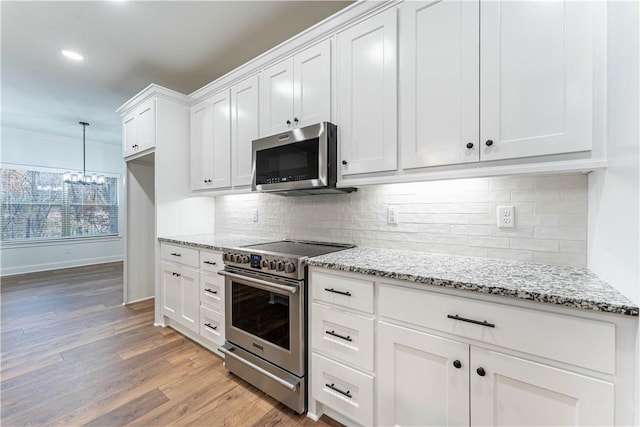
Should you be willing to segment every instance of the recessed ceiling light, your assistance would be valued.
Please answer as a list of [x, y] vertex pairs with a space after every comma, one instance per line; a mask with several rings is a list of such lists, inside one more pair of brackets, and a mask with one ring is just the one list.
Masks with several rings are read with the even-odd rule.
[[61, 50], [61, 53], [66, 57], [73, 60], [80, 61], [84, 60], [84, 56], [74, 51], [68, 50]]

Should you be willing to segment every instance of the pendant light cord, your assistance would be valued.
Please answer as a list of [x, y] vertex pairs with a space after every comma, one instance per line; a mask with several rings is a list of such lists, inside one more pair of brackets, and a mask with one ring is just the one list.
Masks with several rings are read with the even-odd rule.
[[83, 174], [82, 181], [86, 180], [86, 131], [86, 127], [90, 124], [86, 122], [79, 122], [83, 127]]

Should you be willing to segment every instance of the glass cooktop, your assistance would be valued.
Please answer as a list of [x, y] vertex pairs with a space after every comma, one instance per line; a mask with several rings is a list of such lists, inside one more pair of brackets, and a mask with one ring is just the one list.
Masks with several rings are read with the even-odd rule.
[[241, 246], [242, 249], [253, 251], [258, 251], [278, 255], [288, 255], [300, 257], [312, 257], [355, 247], [354, 245], [322, 242], [296, 241], [290, 240], [279, 241]]

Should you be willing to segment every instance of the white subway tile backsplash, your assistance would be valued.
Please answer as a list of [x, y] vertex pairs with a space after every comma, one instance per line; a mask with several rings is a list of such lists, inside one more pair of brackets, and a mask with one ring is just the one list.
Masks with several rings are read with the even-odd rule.
[[[527, 261], [532, 261], [585, 266], [586, 262], [587, 210], [587, 177], [583, 174], [487, 178], [371, 186], [359, 188], [357, 192], [348, 194], [296, 197], [289, 198], [265, 194], [246, 194], [230, 196], [219, 196], [216, 205], [216, 232], [242, 234], [276, 239], [285, 238], [332, 241], [372, 247], [388, 248]], [[496, 209], [497, 205], [514, 205], [516, 224], [514, 229], [498, 229], [496, 225]], [[387, 208], [391, 205], [398, 206], [400, 223], [396, 225], [387, 224]], [[254, 209], [259, 209], [259, 222], [253, 223], [250, 212]]]

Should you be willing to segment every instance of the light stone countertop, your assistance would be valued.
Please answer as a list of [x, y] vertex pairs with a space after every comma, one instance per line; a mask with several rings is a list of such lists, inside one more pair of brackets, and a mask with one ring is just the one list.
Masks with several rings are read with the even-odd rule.
[[279, 239], [267, 238], [262, 238], [246, 236], [223, 234], [196, 234], [194, 235], [171, 236], [165, 237], [160, 237], [157, 239], [161, 242], [182, 245], [202, 249], [221, 251], [226, 248], [234, 248], [240, 246], [268, 242]]
[[436, 254], [420, 252], [358, 247], [308, 259], [306, 264], [332, 269], [378, 276], [435, 286], [465, 290], [486, 294], [504, 296], [589, 310], [633, 316], [638, 316], [639, 308], [614, 288], [587, 269], [565, 266]]

